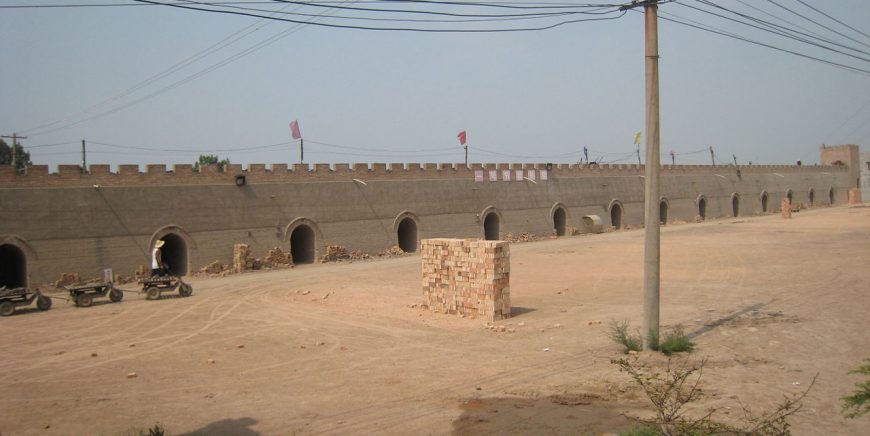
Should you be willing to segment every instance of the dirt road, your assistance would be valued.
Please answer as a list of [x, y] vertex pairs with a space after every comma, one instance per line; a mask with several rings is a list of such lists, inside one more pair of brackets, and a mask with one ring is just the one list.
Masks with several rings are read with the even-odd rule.
[[[432, 313], [413, 306], [421, 301], [419, 256], [360, 262], [301, 266], [293, 269], [193, 280], [194, 296], [147, 301], [141, 295], [127, 294], [123, 302], [80, 309], [57, 301], [50, 312], [23, 312], [0, 320], [0, 433], [4, 435], [120, 434], [161, 423], [173, 434], [283, 435], [288, 434], [595, 434], [629, 427], [619, 412], [642, 413], [643, 399], [609, 361], [623, 354], [606, 336], [609, 320], [642, 321], [642, 229], [521, 244], [511, 246], [513, 319], [495, 323], [505, 330], [485, 328], [484, 320]], [[847, 420], [840, 416], [840, 400], [860, 378], [846, 374], [870, 353], [870, 207], [840, 207], [799, 212], [789, 221], [776, 216], [750, 217], [664, 227], [662, 234], [662, 322], [665, 327], [681, 324], [696, 336], [695, 358], [708, 357], [703, 382], [710, 397], [698, 408], [721, 407], [717, 417], [728, 421], [738, 415], [738, 401], [759, 411], [802, 389], [819, 373], [802, 413], [793, 419], [795, 434], [855, 435], [868, 433], [870, 418]]]

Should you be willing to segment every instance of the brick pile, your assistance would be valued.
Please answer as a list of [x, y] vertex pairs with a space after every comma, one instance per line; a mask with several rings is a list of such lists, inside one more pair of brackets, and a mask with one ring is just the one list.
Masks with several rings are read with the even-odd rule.
[[250, 248], [248, 244], [234, 244], [233, 267], [233, 272], [240, 273], [249, 270], [254, 269], [254, 259], [251, 258], [250, 253]]
[[849, 190], [848, 195], [848, 204], [853, 205], [859, 205], [863, 203], [861, 189], [856, 187], [854, 187]]
[[484, 317], [490, 321], [509, 318], [511, 314], [510, 297], [510, 258], [509, 243], [505, 241], [488, 241], [438, 238], [436, 239], [424, 239], [421, 244], [423, 301], [422, 307], [440, 312]]

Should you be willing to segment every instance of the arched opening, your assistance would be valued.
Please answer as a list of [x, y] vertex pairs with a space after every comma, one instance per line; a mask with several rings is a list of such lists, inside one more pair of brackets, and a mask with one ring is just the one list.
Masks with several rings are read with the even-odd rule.
[[808, 206], [812, 207], [814, 204], [814, 190], [812, 189], [810, 189], [808, 193]]
[[835, 203], [835, 192], [833, 188], [830, 188], [829, 191], [829, 204], [832, 205]]
[[187, 274], [188, 270], [188, 250], [186, 240], [179, 235], [174, 233], [166, 233], [161, 239], [165, 242], [161, 250], [162, 259], [167, 265], [171, 274], [179, 276], [183, 276]]
[[416, 251], [418, 238], [417, 224], [412, 218], [408, 217], [402, 219], [398, 226], [397, 233], [399, 247], [405, 252], [411, 253]]
[[704, 197], [700, 197], [698, 201], [698, 214], [701, 220], [705, 220], [706, 218], [706, 200]]
[[793, 204], [793, 195], [791, 190], [790, 189], [786, 191], [786, 198], [788, 199], [789, 203], [789, 204]]
[[27, 286], [26, 256], [24, 255], [23, 251], [14, 245], [8, 244], [0, 245], [0, 287], [12, 288], [23, 287]]
[[610, 214], [611, 222], [611, 226], [619, 230], [622, 226], [622, 219], [623, 211], [621, 205], [618, 203], [614, 202], [611, 207]]
[[564, 236], [566, 233], [566, 223], [567, 219], [565, 209], [561, 207], [557, 207], [553, 213], [553, 220], [554, 228], [556, 236]]
[[660, 200], [660, 207], [659, 216], [660, 224], [663, 225], [667, 224], [668, 220], [668, 202], [664, 200]]
[[761, 201], [762, 212], [767, 214], [768, 210], [768, 196], [766, 192], [762, 192], [760, 197]]
[[500, 224], [499, 216], [494, 212], [490, 212], [485, 215], [484, 221], [484, 234], [486, 240], [499, 240], [500, 228], [499, 230]]
[[732, 216], [735, 217], [739, 216], [739, 197], [736, 193], [732, 195], [731, 202]]
[[312, 228], [304, 224], [300, 224], [294, 228], [290, 236], [291, 259], [294, 264], [302, 264], [313, 263], [315, 260], [315, 233]]

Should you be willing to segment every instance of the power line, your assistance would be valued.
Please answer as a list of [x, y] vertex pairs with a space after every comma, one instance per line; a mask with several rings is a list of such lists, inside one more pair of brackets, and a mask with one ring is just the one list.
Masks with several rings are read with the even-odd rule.
[[[698, 2], [733, 14], [743, 18], [763, 24], [771, 28], [766, 28], [742, 21], [700, 8], [682, 3], [677, 3], [683, 6], [689, 8], [718, 17], [760, 30], [774, 34], [810, 45], [870, 63], [870, 59], [858, 56], [835, 49], [807, 39], [795, 36], [797, 34], [812, 38], [812, 36], [802, 32], [800, 32], [744, 14], [728, 9], [706, 0], [695, 0]], [[870, 55], [870, 52], [865, 51], [834, 42], [819, 38], [815, 38], [827, 43], [845, 48], [863, 54]], [[780, 30], [775, 29], [783, 29], [786, 31]]]
[[814, 7], [806, 3], [802, 0], [795, 0], [797, 1], [805, 6], [822, 15], [848, 28], [870, 39], [870, 35], [859, 30], [849, 25]]
[[704, 24], [693, 24], [689, 22], [693, 21], [673, 14], [660, 13], [660, 19], [671, 22], [715, 34], [723, 36], [786, 53], [803, 58], [816, 61], [825, 64], [867, 76], [870, 76], [870, 70], [852, 66], [820, 58], [795, 51], [779, 47], [735, 34]]
[[789, 12], [802, 18], [836, 34], [870, 48], [870, 45], [863, 42], [857, 40], [849, 36], [830, 28], [816, 21], [777, 3], [776, 1], [772, 0], [767, 1]]
[[[200, 77], [223, 67], [276, 42], [286, 36], [300, 30], [304, 25], [298, 24], [259, 42], [235, 54], [170, 84], [150, 93], [117, 107], [100, 112], [91, 116], [64, 124], [58, 127], [47, 130], [40, 130], [30, 135], [39, 135], [65, 129], [89, 121], [107, 116], [140, 103], [185, 84]], [[261, 20], [241, 30], [240, 32], [257, 25]], [[234, 42], [257, 30], [254, 30], [229, 43]], [[329, 12], [325, 12], [320, 18], [327, 16]], [[225, 48], [228, 44], [218, 48]], [[49, 123], [55, 125], [57, 122]], [[232, 35], [238, 34], [238, 31]], [[206, 54], [214, 53], [213, 51]], [[168, 74], [175, 71], [170, 71]]]
[[487, 33], [520, 32], [540, 31], [552, 29], [560, 26], [582, 22], [613, 20], [620, 18], [625, 15], [626, 11], [620, 11], [615, 8], [609, 14], [620, 12], [614, 17], [601, 17], [567, 20], [544, 26], [517, 28], [485, 29], [454, 29], [432, 28], [398, 27], [376, 27], [329, 23], [313, 22], [305, 22], [288, 18], [268, 17], [262, 15], [244, 12], [213, 9], [176, 4], [165, 3], [149, 0], [132, 0], [138, 2], [168, 6], [178, 8], [206, 12], [262, 18], [299, 24], [303, 23], [323, 27], [359, 30], [378, 31], [420, 32], [429, 33]]
[[[101, 117], [102, 115], [89, 118], [65, 125], [60, 128], [42, 131], [47, 128], [70, 121], [80, 116], [130, 95], [198, 61], [231, 45], [252, 34], [260, 29], [261, 22], [264, 27], [272, 23], [262, 19], [247, 26], [225, 37], [216, 43], [194, 54], [162, 71], [147, 78], [119, 93], [102, 101], [80, 110], [61, 119], [24, 130], [24, 132], [33, 132], [32, 134], [37, 135], [54, 131], [73, 126], [82, 122]], [[114, 113], [109, 111], [104, 114]]]

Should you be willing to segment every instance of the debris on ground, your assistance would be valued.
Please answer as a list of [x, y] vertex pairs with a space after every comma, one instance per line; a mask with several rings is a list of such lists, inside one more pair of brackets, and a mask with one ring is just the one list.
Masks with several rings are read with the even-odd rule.
[[261, 262], [264, 268], [272, 268], [293, 266], [292, 256], [289, 252], [285, 252], [279, 247], [274, 247], [268, 251]]
[[539, 240], [544, 238], [537, 235], [526, 232], [523, 232], [517, 235], [509, 232], [505, 237], [506, 241], [514, 243], [521, 242], [529, 242]]
[[403, 256], [407, 253], [398, 246], [399, 245], [394, 245], [388, 249], [376, 254], [380, 257]]
[[355, 260], [370, 259], [370, 254], [358, 250], [349, 251], [346, 247], [338, 245], [326, 245], [325, 253], [321, 256], [320, 261], [322, 263], [350, 260], [351, 261]]
[[215, 275], [220, 275], [229, 269], [218, 260], [214, 260], [214, 261], [205, 266], [198, 271], [199, 274], [208, 275], [212, 276]]

